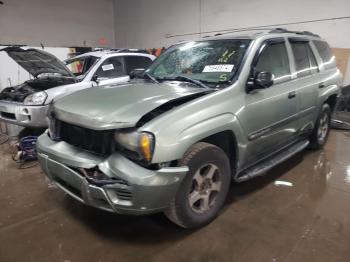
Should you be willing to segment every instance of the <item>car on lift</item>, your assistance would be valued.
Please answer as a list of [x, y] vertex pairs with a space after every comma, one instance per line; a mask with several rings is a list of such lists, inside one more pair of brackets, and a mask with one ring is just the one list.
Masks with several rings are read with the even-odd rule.
[[80, 91], [55, 102], [49, 109], [50, 124], [48, 131], [38, 138], [37, 147], [39, 160], [46, 175], [61, 189], [82, 203], [111, 212], [134, 215], [163, 212], [176, 224], [185, 228], [200, 227], [212, 221], [224, 204], [232, 181], [241, 182], [264, 174], [273, 167], [308, 147], [318, 149], [323, 147], [328, 137], [330, 119], [340, 93], [341, 75], [327, 43], [318, 36], [309, 32], [294, 32], [283, 29], [276, 29], [271, 31], [247, 35], [223, 35], [177, 44], [169, 48], [145, 71], [137, 70], [133, 71], [134, 80], [117, 88], [106, 87]]
[[6, 47], [0, 51], [4, 51], [16, 62], [27, 71], [34, 79], [29, 80], [19, 85], [6, 88], [0, 92], [0, 120], [21, 126], [33, 128], [43, 128], [47, 127], [46, 113], [49, 105], [53, 100], [82, 89], [104, 85], [123, 83], [129, 81], [129, 72], [136, 68], [147, 68], [155, 58], [154, 56], [149, 54], [145, 51], [133, 49], [120, 49], [95, 51], [82, 54], [67, 60], [64, 63], [53, 55], [45, 51], [31, 48], [27, 49], [19, 47]]

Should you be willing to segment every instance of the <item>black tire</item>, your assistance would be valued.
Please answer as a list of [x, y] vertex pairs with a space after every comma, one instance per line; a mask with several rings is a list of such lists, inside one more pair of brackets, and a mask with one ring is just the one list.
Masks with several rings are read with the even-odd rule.
[[[165, 213], [170, 220], [176, 224], [184, 228], [195, 228], [203, 226], [212, 221], [217, 215], [224, 203], [230, 187], [231, 177], [231, 173], [229, 160], [224, 151], [220, 148], [209, 143], [199, 142], [191, 147], [185, 154], [179, 164], [185, 166], [189, 166], [189, 172], [184, 179], [169, 208]], [[192, 199], [193, 203], [189, 204]], [[195, 202], [194, 200], [200, 197]]]
[[[330, 106], [327, 104], [323, 104], [323, 105], [320, 112], [313, 131], [311, 135], [310, 136], [310, 143], [309, 148], [312, 149], [317, 150], [323, 148], [327, 140], [329, 134], [331, 117], [332, 113]], [[322, 135], [320, 135], [320, 132], [322, 132]]]

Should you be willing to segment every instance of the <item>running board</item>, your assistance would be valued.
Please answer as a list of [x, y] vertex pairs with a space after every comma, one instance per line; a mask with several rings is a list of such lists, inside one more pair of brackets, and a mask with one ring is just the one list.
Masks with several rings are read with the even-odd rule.
[[309, 144], [309, 140], [303, 140], [289, 147], [288, 148], [277, 153], [271, 157], [267, 158], [267, 159], [260, 162], [258, 164], [243, 171], [238, 175], [237, 182], [242, 182], [248, 180], [257, 176], [260, 176], [264, 174], [275, 166], [283, 162], [297, 153], [301, 151], [306, 148]]

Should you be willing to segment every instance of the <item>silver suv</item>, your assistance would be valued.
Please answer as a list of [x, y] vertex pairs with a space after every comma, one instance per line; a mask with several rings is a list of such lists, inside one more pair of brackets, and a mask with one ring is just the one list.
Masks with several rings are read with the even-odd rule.
[[19, 85], [6, 88], [0, 92], [0, 120], [10, 123], [26, 127], [47, 127], [46, 113], [49, 105], [53, 100], [83, 89], [103, 85], [124, 83], [129, 81], [129, 74], [133, 69], [140, 68], [147, 68], [156, 57], [143, 51], [139, 51], [135, 49], [121, 49], [97, 51], [86, 53], [67, 60], [63, 63], [53, 55], [42, 50], [34, 49], [25, 49], [18, 47], [8, 47], [1, 50], [4, 51], [16, 62], [32, 75], [34, 78]]
[[166, 51], [144, 72], [133, 73], [139, 78], [117, 88], [109, 87], [80, 91], [55, 102], [49, 112], [50, 122], [49, 131], [39, 137], [37, 147], [42, 168], [49, 178], [60, 188], [79, 201], [91, 206], [113, 212], [131, 215], [164, 212], [175, 223], [186, 228], [203, 226], [213, 220], [223, 205], [232, 181], [241, 182], [264, 174], [273, 167], [309, 146], [315, 149], [321, 148], [326, 142], [329, 131], [330, 118], [340, 92], [341, 75], [327, 43], [318, 36], [308, 32], [294, 32], [278, 29], [270, 32], [240, 36], [219, 36], [174, 45]]

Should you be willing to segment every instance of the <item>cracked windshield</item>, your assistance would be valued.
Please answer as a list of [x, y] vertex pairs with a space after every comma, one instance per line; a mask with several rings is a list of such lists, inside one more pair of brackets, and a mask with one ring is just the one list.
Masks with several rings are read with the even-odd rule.
[[246, 50], [251, 40], [241, 39], [237, 39], [235, 40], [216, 40], [192, 42], [176, 45], [168, 49], [154, 64], [150, 66], [146, 73], [158, 80], [175, 80], [184, 81], [191, 80], [197, 82], [209, 84], [214, 84], [227, 83], [233, 78], [239, 67]]

